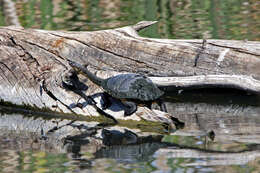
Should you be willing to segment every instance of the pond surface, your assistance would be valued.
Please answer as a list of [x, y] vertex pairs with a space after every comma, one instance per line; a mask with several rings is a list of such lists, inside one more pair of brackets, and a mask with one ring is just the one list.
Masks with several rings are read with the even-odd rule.
[[[37, 28], [53, 30], [71, 30], [75, 31], [96, 30], [119, 27], [136, 23], [143, 20], [157, 20], [159, 23], [151, 27], [142, 34], [149, 37], [168, 38], [191, 39], [211, 38], [218, 39], [231, 39], [240, 40], [244, 39], [251, 40], [260, 40], [259, 30], [260, 24], [259, 10], [260, 6], [258, 0], [231, 0], [227, 1], [223, 0], [135, 0], [57, 0], [53, 1], [49, 0], [28, 0], [24, 1], [14, 0], [17, 14], [21, 25], [27, 28]], [[2, 0], [0, 0], [0, 25], [7, 25], [11, 22], [5, 19], [5, 15], [9, 14], [8, 9], [8, 5], [4, 6]]]
[[[106, 146], [101, 147], [88, 141], [89, 146], [83, 141], [72, 140], [68, 143], [54, 142], [49, 139], [44, 139], [41, 128], [45, 128], [44, 133], [54, 126], [52, 120], [43, 119], [43, 117], [13, 113], [7, 113], [0, 106], [0, 173], [13, 172], [151, 172], [251, 172], [260, 172], [260, 98], [256, 96], [251, 96], [244, 93], [235, 93], [222, 95], [215, 92], [211, 95], [201, 91], [195, 94], [188, 93], [179, 98], [173, 95], [166, 98], [169, 111], [185, 123], [185, 128], [178, 130], [170, 135], [158, 135], [151, 139], [147, 137], [149, 133], [136, 133], [144, 141], [136, 143]], [[31, 0], [23, 1], [15, 0], [16, 13], [22, 26], [26, 28], [37, 28], [53, 30], [70, 30], [74, 31], [97, 30], [119, 27], [136, 23], [142, 20], [158, 20], [157, 24], [145, 30], [141, 34], [148, 37], [187, 39], [214, 38], [212, 39], [260, 40], [259, 24], [260, 18], [259, 12], [260, 4], [258, 0], [203, 0], [90, 0], [54, 0]], [[6, 20], [7, 10], [3, 0], [0, 0], [0, 26], [7, 26], [10, 21]], [[208, 134], [212, 131], [216, 134], [213, 141]]]

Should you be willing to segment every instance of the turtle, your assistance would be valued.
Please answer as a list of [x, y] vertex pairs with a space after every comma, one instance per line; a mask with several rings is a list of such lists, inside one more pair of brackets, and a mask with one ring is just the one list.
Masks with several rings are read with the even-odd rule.
[[70, 66], [74, 68], [78, 69], [90, 79], [94, 83], [104, 89], [105, 92], [103, 93], [102, 98], [103, 104], [101, 105], [103, 109], [107, 109], [111, 104], [109, 97], [110, 96], [117, 99], [121, 100], [124, 106], [124, 116], [129, 116], [133, 114], [133, 113], [137, 111], [137, 104], [142, 103], [146, 104], [151, 109], [152, 102], [156, 101], [160, 105], [160, 109], [165, 112], [167, 112], [165, 105], [161, 102], [160, 98], [164, 95], [164, 91], [163, 91], [147, 77], [145, 75], [134, 73], [119, 74], [105, 79], [100, 78], [88, 70], [87, 65], [82, 65], [73, 61], [69, 61]]

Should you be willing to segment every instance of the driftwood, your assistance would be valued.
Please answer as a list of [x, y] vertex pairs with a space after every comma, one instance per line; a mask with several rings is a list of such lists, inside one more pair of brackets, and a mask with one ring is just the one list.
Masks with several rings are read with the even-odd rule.
[[[86, 115], [98, 115], [95, 109], [79, 96], [67, 90], [62, 87], [62, 80], [64, 75], [70, 69], [67, 60], [71, 60], [83, 64], [89, 63], [92, 68], [91, 70], [101, 77], [105, 78], [114, 74], [131, 72], [144, 74], [148, 76], [158, 85], [162, 86], [165, 90], [180, 91], [187, 89], [206, 88], [232, 88], [244, 90], [250, 93], [260, 93], [260, 43], [251, 41], [215, 40], [174, 40], [145, 38], [138, 35], [137, 32], [155, 23], [155, 22], [144, 21], [132, 26], [115, 29], [90, 32], [80, 32], [50, 31], [27, 29], [20, 27], [0, 27], [0, 97], [2, 104], [10, 103], [40, 109], [46, 108], [52, 111], [75, 114]], [[154, 110], [152, 111], [144, 107], [139, 108], [135, 115], [125, 118], [122, 113], [122, 108], [118, 102], [107, 111], [120, 119], [133, 119], [138, 120], [145, 119], [170, 123], [169, 114]], [[85, 93], [92, 96], [99, 102], [99, 94], [102, 90], [89, 81], [82, 75], [78, 73], [79, 78], [88, 88]], [[55, 98], [49, 96], [51, 92]], [[82, 106], [78, 108], [79, 102]]]

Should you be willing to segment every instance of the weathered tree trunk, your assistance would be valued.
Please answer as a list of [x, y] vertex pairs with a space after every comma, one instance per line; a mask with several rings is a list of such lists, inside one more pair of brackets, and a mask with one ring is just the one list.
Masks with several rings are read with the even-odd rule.
[[[19, 27], [6, 27], [0, 28], [0, 97], [3, 103], [10, 102], [17, 105], [26, 105], [31, 107], [43, 108], [47, 108], [53, 111], [76, 114], [87, 115], [97, 115], [97, 112], [79, 96], [62, 88], [62, 77], [64, 73], [70, 69], [67, 60], [71, 60], [83, 64], [89, 63], [98, 76], [105, 78], [114, 74], [127, 72], [142, 73], [149, 76], [156, 76], [151, 78], [155, 83], [167, 90], [178, 90], [200, 88], [214, 87], [235, 88], [255, 93], [260, 93], [260, 43], [251, 41], [215, 40], [174, 40], [145, 38], [138, 35], [138, 31], [149, 26], [155, 22], [146, 21], [134, 25], [116, 29], [88, 32], [49, 31], [26, 29]], [[140, 107], [134, 116], [124, 118], [122, 109], [107, 110], [108, 113], [113, 114], [116, 118], [141, 120], [142, 118], [157, 121], [169, 122], [169, 115], [158, 111], [152, 111], [144, 107]], [[79, 73], [79, 78], [88, 86], [87, 95], [93, 95], [98, 101], [100, 88], [91, 83], [83, 76]], [[78, 103], [82, 103], [83, 108], [77, 107]], [[50, 97], [50, 92], [57, 98]]]

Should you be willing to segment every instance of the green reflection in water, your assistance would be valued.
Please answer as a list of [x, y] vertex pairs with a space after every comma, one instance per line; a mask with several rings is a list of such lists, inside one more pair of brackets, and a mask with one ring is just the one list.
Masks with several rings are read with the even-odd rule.
[[36, 19], [36, 13], [35, 9], [36, 11], [35, 5], [36, 7], [36, 0], [29, 0], [28, 3], [21, 4], [20, 8], [21, 8], [22, 13], [20, 13], [19, 20], [24, 27], [29, 28], [33, 27], [36, 23], [35, 21]]
[[3, 6], [1, 0], [0, 2], [0, 26], [4, 26], [5, 25], [5, 21], [3, 11]]
[[[165, 171], [179, 171], [184, 172], [191, 171], [200, 172], [205, 169], [210, 170], [213, 172], [222, 172], [227, 169], [230, 171], [234, 172], [259, 170], [257, 162], [259, 159], [254, 160], [250, 159], [253, 152], [258, 153], [257, 150], [250, 152], [250, 145], [229, 143], [222, 142], [218, 141], [212, 142], [212, 145], [207, 147], [203, 145], [203, 139], [199, 137], [169, 135], [164, 137], [163, 141], [168, 142], [173, 144], [173, 146], [168, 146], [164, 144], [156, 144], [157, 149], [153, 150], [158, 154], [152, 152], [147, 156], [144, 150], [148, 152], [153, 148], [154, 144], [146, 144], [139, 148], [137, 147], [135, 152], [123, 152], [135, 146], [116, 146], [105, 149], [108, 153], [95, 158], [94, 153], [89, 153], [88, 147], [87, 149], [81, 148], [81, 155], [76, 159], [67, 151], [69, 153], [62, 153], [54, 148], [50, 147], [45, 148], [38, 143], [32, 143], [32, 140], [20, 139], [17, 135], [12, 138], [9, 136], [8, 142], [5, 140], [0, 141], [0, 172], [73, 172], [81, 170], [84, 171], [90, 170], [94, 172], [150, 172], [158, 170]], [[217, 163], [222, 160], [219, 156], [222, 154], [225, 154], [226, 162], [236, 161], [229, 165], [218, 165]], [[165, 152], [157, 152], [162, 149], [163, 150], [168, 150]], [[199, 163], [212, 164], [207, 166]], [[216, 152], [211, 153], [210, 150], [215, 150]], [[238, 145], [242, 145], [240, 150]], [[112, 148], [115, 152], [110, 152]], [[229, 152], [221, 153], [225, 150]], [[129, 154], [134, 157], [129, 158]], [[253, 147], [257, 147], [256, 145], [252, 145]], [[234, 166], [233, 164], [240, 164]]]
[[66, 171], [71, 171], [76, 168], [74, 167], [76, 166], [70, 165], [66, 165], [66, 162], [67, 164], [69, 160], [66, 155], [67, 154], [59, 153], [55, 153], [55, 154], [42, 151], [34, 151], [30, 150], [24, 151], [6, 150], [1, 152], [0, 153], [0, 167], [3, 173], [4, 172], [9, 172], [7, 171], [15, 172], [19, 172], [23, 173], [28, 172], [60, 172], [62, 173]]
[[56, 28], [54, 23], [53, 20], [53, 8], [52, 1], [50, 0], [41, 0], [40, 2], [41, 18], [41, 28], [45, 29], [49, 29]]
[[176, 171], [187, 172], [187, 171], [189, 168], [185, 166], [182, 165], [185, 163], [193, 162], [195, 159], [175, 158], [170, 158], [169, 160], [168, 158], [167, 165], [172, 169], [170, 170], [174, 172]]
[[[158, 20], [159, 23], [142, 32], [141, 35], [151, 37], [190, 39], [212, 38], [217, 39], [237, 39], [260, 40], [259, 29], [259, 22], [260, 18], [257, 10], [259, 7], [257, 0], [232, 0], [228, 1], [220, 0], [204, 0], [206, 1], [196, 0], [187, 1], [179, 0], [119, 0], [115, 1], [95, 0], [73, 1], [69, 0], [65, 1], [37, 0], [29, 0], [27, 1], [16, 1], [17, 13], [22, 26], [29, 28], [36, 28], [56, 30], [72, 30], [76, 31], [93, 30], [98, 30], [119, 27], [136, 23], [142, 20]], [[4, 26], [3, 13], [3, 9], [0, 8], [0, 26]]]

